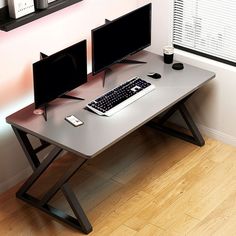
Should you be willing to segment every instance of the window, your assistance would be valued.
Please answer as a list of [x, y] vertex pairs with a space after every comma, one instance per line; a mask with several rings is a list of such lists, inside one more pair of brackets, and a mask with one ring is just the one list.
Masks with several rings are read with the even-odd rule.
[[173, 43], [175, 47], [190, 52], [216, 60], [235, 66], [236, 66], [236, 0], [174, 0], [174, 14], [173, 37]]

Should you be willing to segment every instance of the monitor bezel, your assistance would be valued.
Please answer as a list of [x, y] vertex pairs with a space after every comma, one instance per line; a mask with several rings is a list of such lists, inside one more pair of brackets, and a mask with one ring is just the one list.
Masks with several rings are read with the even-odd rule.
[[[95, 75], [107, 69], [114, 64], [118, 63], [123, 60], [129, 56], [134, 54], [150, 46], [151, 44], [152, 36], [151, 38], [152, 22], [152, 3], [149, 3], [132, 11], [125, 14], [113, 20], [106, 20], [106, 22], [105, 24], [91, 30], [91, 36], [92, 48], [91, 46], [92, 52], [92, 74]], [[113, 23], [120, 20], [121, 19], [135, 13], [136, 12], [146, 7], [149, 7], [149, 21], [150, 23], [149, 27], [150, 39], [150, 43], [138, 48], [138, 49], [132, 52], [128, 53], [121, 58], [118, 59], [105, 66], [100, 69], [95, 71], [94, 49], [94, 32], [108, 26]]]
[[[33, 66], [33, 80], [34, 98], [34, 105], [35, 109], [43, 108], [43, 107], [47, 106], [47, 104], [71, 91], [84, 84], [87, 82], [87, 39], [83, 40], [70, 46], [63, 49], [54, 53], [49, 56], [45, 55], [45, 57], [34, 63], [33, 62], [32, 68]], [[64, 91], [62, 92], [64, 93], [59, 93], [52, 98], [48, 99], [44, 99], [44, 102], [39, 102], [35, 92], [37, 90], [36, 85], [36, 81], [35, 83], [36, 78], [34, 72], [35, 74], [34, 67], [39, 63], [44, 63], [48, 60], [51, 60], [51, 58], [56, 57], [58, 54], [59, 56], [72, 48], [80, 44], [82, 46], [83, 44], [85, 51], [85, 55], [84, 53], [85, 58], [84, 58], [86, 63], [85, 63], [86, 65], [84, 69], [85, 69], [85, 77], [80, 84], [79, 79], [81, 78], [78, 78], [78, 83], [74, 87], [69, 89], [69, 88]]]

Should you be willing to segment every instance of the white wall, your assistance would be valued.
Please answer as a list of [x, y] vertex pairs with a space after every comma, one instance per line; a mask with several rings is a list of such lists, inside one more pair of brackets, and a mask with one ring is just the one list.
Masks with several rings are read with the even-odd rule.
[[[29, 164], [26, 161], [23, 153], [10, 126], [5, 121], [5, 117], [19, 109], [33, 102], [32, 75], [32, 63], [39, 60], [39, 52], [41, 51], [47, 54], [51, 54], [74, 43], [86, 38], [88, 41], [88, 45], [90, 45], [90, 30], [104, 23], [105, 18], [111, 19], [115, 18], [136, 8], [137, 4], [137, 0], [85, 0], [67, 8], [28, 24], [9, 32], [4, 32], [0, 31], [0, 193], [27, 176], [30, 172]], [[88, 51], [88, 63], [91, 64], [91, 51], [89, 46]]]
[[[231, 66], [198, 56], [178, 50], [175, 50], [175, 59], [179, 61], [197, 66], [209, 70], [216, 72], [216, 78], [207, 85], [199, 90], [192, 98], [188, 105], [188, 107], [202, 132], [209, 136], [229, 144], [236, 146], [236, 127], [235, 123], [236, 119], [236, 67]], [[155, 22], [153, 22], [153, 38], [150, 50], [158, 54], [162, 54], [162, 47], [167, 44], [171, 43], [172, 36], [173, 8], [173, 0], [153, 0], [153, 11]], [[138, 0], [138, 4], [142, 4], [148, 2], [147, 0]]]

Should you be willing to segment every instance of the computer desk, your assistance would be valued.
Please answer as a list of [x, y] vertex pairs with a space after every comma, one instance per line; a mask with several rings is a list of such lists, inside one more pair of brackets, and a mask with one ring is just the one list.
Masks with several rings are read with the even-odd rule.
[[[84, 97], [85, 101], [58, 99], [50, 103], [47, 109], [47, 123], [42, 116], [34, 114], [34, 103], [28, 106], [7, 117], [6, 121], [11, 125], [20, 144], [34, 172], [26, 181], [16, 194], [18, 198], [37, 208], [51, 216], [87, 234], [92, 231], [92, 227], [76, 196], [67, 182], [79, 168], [89, 159], [94, 157], [135, 130], [145, 124], [162, 131], [200, 146], [204, 145], [204, 140], [199, 131], [185, 105], [186, 100], [198, 89], [215, 77], [215, 73], [185, 64], [183, 70], [177, 71], [172, 69], [171, 64], [164, 64], [162, 57], [146, 51], [143, 51], [129, 58], [148, 62], [145, 64], [140, 64], [130, 65], [118, 64], [111, 67], [112, 72], [106, 74], [105, 86], [103, 87], [103, 77], [102, 73], [95, 76], [89, 75], [87, 83], [72, 91], [69, 95]], [[141, 77], [154, 84], [156, 89], [133, 103], [111, 117], [107, 117], [99, 116], [85, 109], [85, 105], [94, 98], [136, 75]], [[78, 159], [44, 195], [40, 200], [27, 193], [32, 186], [56, 158], [60, 154], [63, 149], [78, 155]], [[168, 127], [165, 123], [176, 111], [179, 111], [186, 123], [192, 135], [185, 134]], [[73, 211], [75, 218], [58, 209], [50, 205], [49, 202], [59, 190], [61, 190]], [[64, 120], [65, 116], [73, 114], [84, 122], [82, 126], [74, 127]], [[50, 145], [55, 146], [41, 162], [38, 157], [38, 153]], [[157, 72], [163, 75], [161, 79], [153, 79], [146, 76], [149, 72]], [[36, 147], [32, 144], [30, 137], [31, 135], [39, 139], [40, 145]]]

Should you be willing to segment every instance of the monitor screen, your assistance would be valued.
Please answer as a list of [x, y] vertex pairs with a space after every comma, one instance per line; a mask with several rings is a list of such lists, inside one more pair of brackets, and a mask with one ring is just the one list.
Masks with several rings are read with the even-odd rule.
[[67, 92], [74, 89], [80, 85], [87, 82], [87, 61], [86, 40], [82, 41], [62, 50], [39, 61], [33, 64], [33, 73], [34, 89], [34, 93], [35, 109], [45, 105], [51, 101], [61, 96]]
[[101, 26], [97, 28], [92, 30], [92, 69], [93, 75], [105, 69], [114, 63], [121, 61], [123, 59], [129, 55], [139, 51], [144, 48], [151, 45], [151, 3], [120, 17]]

